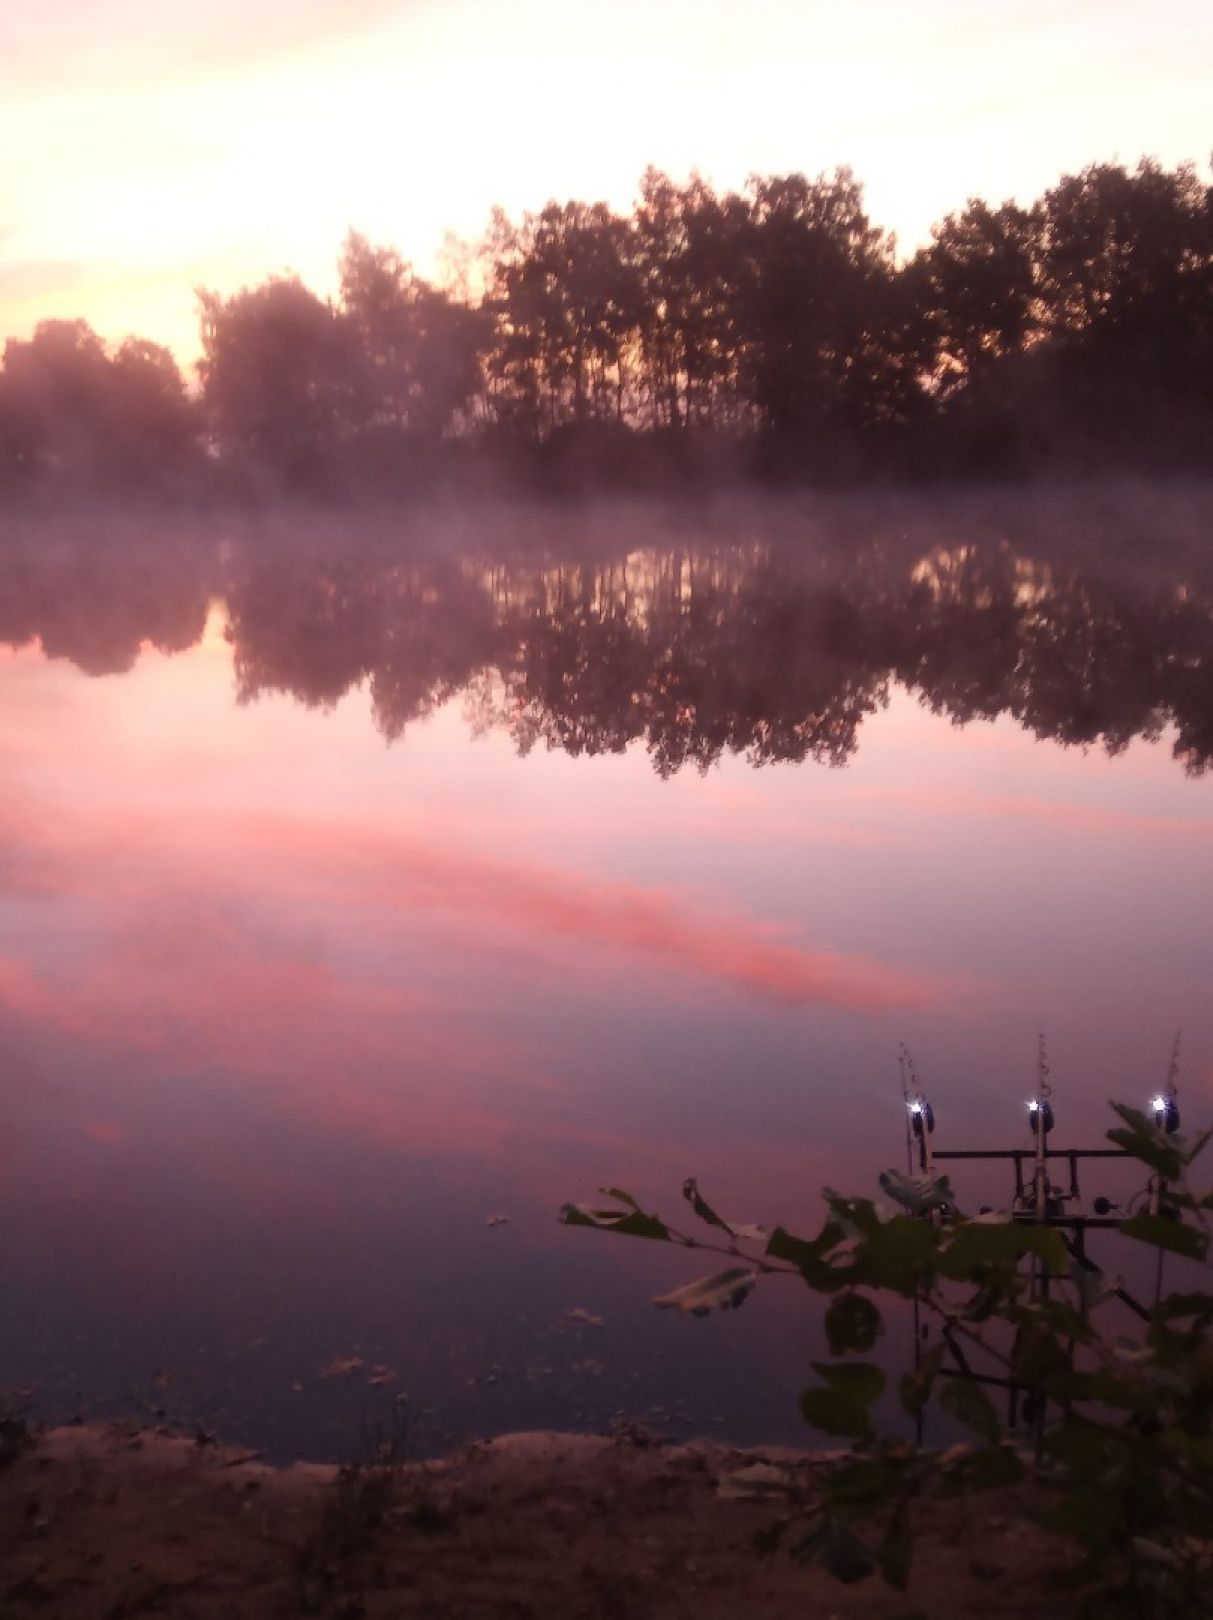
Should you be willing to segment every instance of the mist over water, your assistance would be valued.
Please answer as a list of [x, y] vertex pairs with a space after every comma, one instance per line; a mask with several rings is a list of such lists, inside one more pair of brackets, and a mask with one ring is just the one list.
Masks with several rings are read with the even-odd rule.
[[767, 1289], [734, 1320], [671, 1321], [646, 1301], [693, 1273], [678, 1255], [558, 1227], [559, 1204], [619, 1184], [672, 1218], [689, 1173], [732, 1218], [815, 1228], [822, 1183], [864, 1192], [903, 1153], [896, 1042], [911, 1042], [949, 1145], [1019, 1145], [1039, 1029], [1048, 1034], [1062, 1141], [1098, 1142], [1109, 1096], [1136, 1102], [1158, 1083], [1181, 1025], [1185, 1111], [1199, 1122], [1210, 1093], [1213, 830], [1213, 499], [1203, 487], [1103, 486], [964, 498], [454, 507], [393, 517], [304, 509], [191, 521], [89, 512], [7, 521], [0, 546], [0, 1215], [7, 1229], [0, 1384], [37, 1387], [41, 1411], [166, 1411], [286, 1456], [347, 1451], [360, 1425], [407, 1391], [417, 1446], [525, 1426], [601, 1426], [619, 1411], [671, 1431], [801, 1440], [794, 1396], [819, 1335], [810, 1305]]

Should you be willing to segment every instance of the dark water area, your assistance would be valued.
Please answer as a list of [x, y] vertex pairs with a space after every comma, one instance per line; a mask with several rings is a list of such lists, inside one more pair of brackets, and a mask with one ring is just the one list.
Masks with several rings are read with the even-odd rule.
[[[771, 1283], [734, 1316], [695, 1321], [654, 1310], [648, 1300], [707, 1268], [693, 1256], [559, 1226], [559, 1206], [618, 1184], [673, 1220], [688, 1174], [733, 1218], [815, 1230], [823, 1184], [864, 1193], [905, 1154], [897, 1042], [912, 1046], [948, 1146], [1025, 1146], [1038, 1031], [1047, 1032], [1061, 1146], [1101, 1141], [1109, 1098], [1140, 1102], [1164, 1079], [1174, 1029], [1184, 1028], [1181, 1097], [1193, 1124], [1213, 1115], [1213, 782], [1213, 494], [1135, 489], [976, 497], [944, 507], [876, 502], [468, 509], [361, 520], [288, 513], [201, 523], [88, 513], [0, 525], [0, 1384], [51, 1416], [166, 1413], [284, 1457], [346, 1455], [401, 1396], [417, 1451], [512, 1428], [604, 1426], [619, 1414], [667, 1432], [802, 1442], [795, 1397], [822, 1339], [815, 1302]], [[1010, 1190], [968, 1176], [965, 1202], [1004, 1202]], [[1126, 1191], [1104, 1174], [1089, 1193]]]

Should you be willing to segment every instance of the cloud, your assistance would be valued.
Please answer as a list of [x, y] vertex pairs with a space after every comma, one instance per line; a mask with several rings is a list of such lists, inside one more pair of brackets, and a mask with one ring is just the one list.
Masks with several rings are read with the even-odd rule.
[[81, 261], [48, 258], [23, 260], [7, 266], [0, 266], [0, 298], [14, 300], [48, 297], [87, 285], [94, 272], [94, 265]]
[[196, 77], [209, 71], [252, 68], [317, 50], [334, 41], [349, 41], [410, 9], [409, 0], [269, 0], [253, 8], [234, 0], [189, 0], [166, 7], [161, 0], [59, 0], [52, 6], [15, 12], [0, 31], [4, 62], [0, 84], [10, 84], [16, 94], [29, 94], [94, 84], [121, 85]]

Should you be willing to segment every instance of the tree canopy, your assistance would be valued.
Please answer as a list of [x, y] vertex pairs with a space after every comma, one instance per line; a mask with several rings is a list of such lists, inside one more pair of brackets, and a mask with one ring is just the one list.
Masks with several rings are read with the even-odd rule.
[[350, 231], [340, 253], [336, 297], [323, 299], [294, 276], [275, 276], [227, 297], [202, 289], [200, 391], [193, 399], [170, 353], [134, 337], [111, 350], [82, 322], [51, 321], [5, 347], [0, 377], [0, 478], [6, 486], [162, 487], [200, 476], [255, 490], [384, 495], [483, 465], [531, 479], [569, 466], [598, 478], [653, 482], [689, 466], [701, 477], [916, 477], [1106, 465], [1206, 467], [1213, 452], [1213, 193], [1190, 164], [1168, 169], [1148, 158], [1132, 168], [1104, 162], [1063, 177], [1032, 204], [972, 198], [936, 225], [929, 243], [906, 259], [867, 213], [862, 186], [851, 172], [754, 176], [741, 191], [719, 191], [696, 174], [683, 183], [649, 168], [630, 214], [574, 198], [513, 219], [497, 209], [457, 288], [428, 283], [395, 250]]

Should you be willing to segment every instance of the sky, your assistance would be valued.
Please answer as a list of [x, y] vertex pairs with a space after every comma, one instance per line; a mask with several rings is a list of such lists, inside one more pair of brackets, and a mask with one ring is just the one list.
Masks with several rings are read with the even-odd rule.
[[349, 227], [400, 249], [423, 275], [441, 275], [446, 233], [474, 241], [497, 203], [513, 214], [571, 195], [627, 209], [650, 162], [683, 180], [694, 168], [720, 187], [740, 186], [751, 172], [824, 171], [848, 163], [865, 183], [870, 212], [909, 251], [928, 238], [931, 223], [972, 195], [1027, 199], [1092, 160], [1208, 162], [1213, 139], [1208, 90], [1213, 74], [1213, 8], [1204, 0], [1022, 0], [990, 7], [957, 0], [593, 0], [213, 0], [0, 0], [0, 338], [28, 336], [39, 319], [85, 317], [107, 341], [137, 333], [171, 345], [186, 366], [198, 355], [196, 287], [227, 293], [288, 270], [325, 295], [334, 290], [336, 255]]

